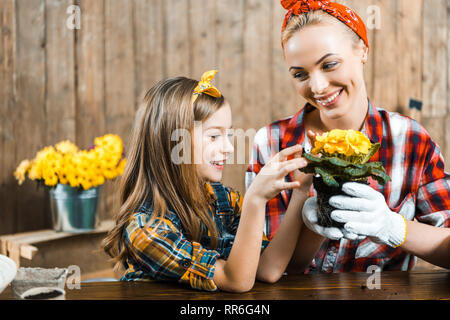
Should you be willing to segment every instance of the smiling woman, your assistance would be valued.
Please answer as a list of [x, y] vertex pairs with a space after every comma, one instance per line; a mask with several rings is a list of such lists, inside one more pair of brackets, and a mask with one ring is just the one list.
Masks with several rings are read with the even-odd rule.
[[[300, 143], [307, 152], [311, 150], [317, 135], [326, 134], [334, 129], [360, 131], [366, 135], [372, 144], [380, 144], [381, 148], [370, 161], [382, 163], [392, 180], [384, 185], [369, 177], [370, 187], [357, 182], [345, 187], [346, 196], [332, 197], [329, 202], [336, 208], [331, 217], [343, 227], [324, 228], [318, 225], [316, 190], [310, 189], [310, 196], [303, 208], [303, 222], [308, 228], [302, 227], [291, 263], [291, 271], [324, 272], [366, 271], [370, 265], [376, 265], [385, 270], [410, 270], [415, 266], [416, 256], [440, 266], [449, 267], [450, 228], [450, 175], [444, 171], [444, 161], [439, 147], [420, 124], [410, 118], [373, 106], [368, 96], [364, 79], [364, 67], [369, 57], [369, 48], [366, 28], [360, 17], [351, 9], [339, 3], [325, 0], [282, 0], [281, 4], [287, 11], [282, 29], [282, 47], [287, 66], [297, 93], [307, 101], [306, 105], [293, 116], [273, 123], [259, 130], [255, 137], [252, 161], [247, 171], [246, 182], [248, 187], [274, 154], [273, 146], [284, 148]], [[297, 197], [295, 192], [286, 191], [271, 199], [266, 206], [266, 233], [270, 239], [282, 231], [279, 223], [287, 218], [291, 206]], [[286, 177], [287, 182], [295, 178], [291, 175]]]

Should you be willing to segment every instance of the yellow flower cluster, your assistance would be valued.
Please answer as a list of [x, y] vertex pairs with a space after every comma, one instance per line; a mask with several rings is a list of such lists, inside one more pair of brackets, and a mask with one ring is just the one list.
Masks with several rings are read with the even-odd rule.
[[362, 132], [351, 130], [344, 130], [336, 129], [316, 137], [315, 148], [310, 152], [314, 154], [323, 153], [330, 155], [336, 154], [343, 155], [347, 157], [364, 155], [368, 154], [372, 146], [372, 144], [368, 138]]
[[112, 134], [108, 134], [102, 137], [97, 137], [94, 141], [95, 145], [90, 150], [79, 150], [78, 147], [69, 141], [63, 141], [53, 146], [46, 147], [39, 151], [33, 160], [23, 160], [14, 172], [15, 177], [21, 185], [26, 177], [32, 180], [42, 180], [48, 186], [52, 187], [59, 183], [82, 188], [86, 190], [103, 184], [108, 179], [113, 179], [122, 174], [126, 164], [126, 159], [122, 158], [123, 148], [123, 143], [119, 136]]

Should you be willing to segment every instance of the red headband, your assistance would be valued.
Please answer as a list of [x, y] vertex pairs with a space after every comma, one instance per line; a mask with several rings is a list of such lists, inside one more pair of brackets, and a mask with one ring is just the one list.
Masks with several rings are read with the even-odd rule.
[[288, 11], [285, 17], [282, 29], [283, 33], [292, 15], [298, 16], [298, 15], [312, 11], [321, 10], [335, 17], [341, 21], [354, 31], [365, 43], [369, 49], [369, 44], [367, 36], [367, 31], [364, 23], [360, 17], [351, 9], [343, 5], [325, 0], [281, 0], [281, 5]]

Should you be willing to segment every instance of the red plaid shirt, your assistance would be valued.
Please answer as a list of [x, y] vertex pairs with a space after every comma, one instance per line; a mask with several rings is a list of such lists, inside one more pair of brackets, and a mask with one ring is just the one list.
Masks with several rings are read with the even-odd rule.
[[[381, 161], [392, 181], [384, 186], [379, 185], [376, 181], [369, 179], [372, 187], [383, 194], [390, 209], [410, 220], [416, 219], [420, 222], [439, 227], [450, 227], [450, 175], [444, 171], [444, 160], [437, 145], [422, 126], [410, 118], [374, 107], [369, 101], [369, 108], [363, 131], [372, 142], [381, 142], [381, 149], [370, 161]], [[367, 238], [361, 241], [341, 240], [325, 240], [314, 258], [310, 267], [306, 272], [366, 272], [369, 265], [377, 265], [383, 270], [412, 270], [417, 259], [401, 249], [374, 243]], [[313, 106], [308, 104], [295, 115], [273, 123], [259, 130], [255, 137], [252, 158], [246, 174], [246, 184], [247, 188], [267, 161], [281, 150], [296, 144], [302, 144], [308, 152], [310, 148], [308, 139], [305, 140], [304, 115], [314, 110]], [[287, 209], [292, 192], [288, 190], [281, 193], [267, 203], [265, 232], [269, 240], [273, 238]], [[292, 181], [292, 176], [287, 176], [285, 180]], [[316, 195], [311, 187], [310, 196]]]

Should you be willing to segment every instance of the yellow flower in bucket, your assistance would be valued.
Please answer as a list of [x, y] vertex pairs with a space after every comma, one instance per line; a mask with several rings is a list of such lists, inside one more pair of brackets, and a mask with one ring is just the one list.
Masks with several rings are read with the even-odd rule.
[[48, 146], [37, 152], [35, 158], [31, 160], [23, 160], [15, 170], [14, 175], [20, 186], [27, 177], [32, 180], [36, 180], [49, 187], [53, 187], [59, 184], [69, 185], [74, 188], [81, 188], [86, 190], [101, 185], [108, 179], [114, 179], [123, 173], [126, 161], [123, 157], [123, 144], [121, 139], [118, 135], [109, 134], [95, 138], [95, 145], [88, 150], [81, 150], [74, 144], [68, 140], [62, 141], [53, 146]]

